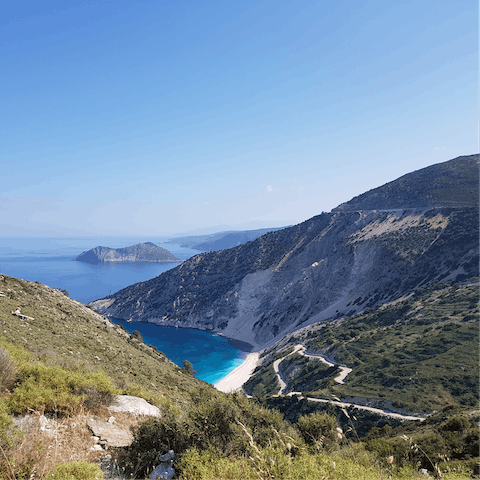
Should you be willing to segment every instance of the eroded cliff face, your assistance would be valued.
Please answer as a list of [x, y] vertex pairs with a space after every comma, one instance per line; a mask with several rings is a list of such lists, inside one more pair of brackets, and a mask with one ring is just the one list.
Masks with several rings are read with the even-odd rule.
[[[410, 294], [417, 288], [434, 281], [454, 281], [478, 275], [478, 200], [470, 201], [470, 205], [455, 205], [454, 197], [449, 191], [449, 207], [441, 206], [433, 196], [432, 205], [423, 205], [419, 208], [400, 208], [396, 202], [391, 209], [354, 210], [344, 206], [329, 213], [325, 213], [296, 226], [267, 234], [253, 241], [228, 250], [197, 255], [154, 279], [128, 287], [107, 298], [91, 303], [99, 312], [119, 318], [152, 322], [167, 326], [190, 327], [219, 332], [229, 337], [247, 342], [259, 350], [286, 334], [310, 324], [329, 318], [339, 318]], [[475, 173], [478, 188], [478, 157], [467, 165]], [[395, 190], [388, 183], [388, 193]], [[402, 196], [395, 191], [397, 202]], [[375, 189], [376, 198], [382, 193]], [[402, 185], [407, 185], [403, 176]]]

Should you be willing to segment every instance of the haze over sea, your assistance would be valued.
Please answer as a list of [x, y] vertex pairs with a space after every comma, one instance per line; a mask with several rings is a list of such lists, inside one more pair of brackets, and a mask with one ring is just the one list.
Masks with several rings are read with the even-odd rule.
[[[200, 252], [173, 244], [163, 244], [168, 238], [146, 238], [148, 239], [105, 237], [59, 238], [0, 237], [0, 272], [7, 275], [31, 281], [37, 281], [50, 287], [68, 291], [70, 297], [86, 304], [92, 301], [109, 295], [129, 285], [156, 277], [171, 268], [175, 267], [178, 263], [132, 263], [92, 265], [72, 260], [82, 252], [98, 246], [120, 248], [150, 241], [169, 250], [174, 255], [182, 259], [186, 259]], [[197, 371], [195, 377], [214, 384], [242, 363], [245, 353], [228, 343], [227, 339], [197, 330], [168, 328], [139, 322], [121, 322], [130, 333], [137, 329], [141, 334], [145, 343], [155, 346], [181, 367], [185, 359], [189, 360]]]

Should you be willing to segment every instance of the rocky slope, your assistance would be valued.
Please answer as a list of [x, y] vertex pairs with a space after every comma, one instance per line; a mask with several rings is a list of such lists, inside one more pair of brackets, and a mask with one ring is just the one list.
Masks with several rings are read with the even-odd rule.
[[220, 232], [208, 235], [202, 235], [181, 237], [177, 237], [169, 240], [169, 243], [177, 244], [182, 246], [204, 251], [216, 251], [234, 247], [255, 239], [267, 233], [279, 230], [284, 227], [279, 228], [267, 228], [254, 230], [238, 231], [230, 231]]
[[456, 281], [478, 275], [478, 155], [459, 158], [414, 172], [353, 199], [328, 213], [324, 213], [298, 225], [264, 235], [255, 240], [231, 249], [197, 255], [154, 279], [127, 287], [113, 295], [91, 303], [99, 312], [126, 319], [131, 318], [160, 324], [217, 331], [229, 337], [251, 343], [256, 350], [265, 347], [286, 334], [318, 321], [350, 315], [381, 303], [400, 298], [434, 281]]
[[146, 242], [123, 248], [116, 249], [107, 247], [99, 246], [82, 253], [73, 260], [93, 264], [112, 262], [156, 262], [160, 263], [177, 262], [182, 262], [182, 259], [176, 257], [166, 249], [158, 246], [150, 242]]

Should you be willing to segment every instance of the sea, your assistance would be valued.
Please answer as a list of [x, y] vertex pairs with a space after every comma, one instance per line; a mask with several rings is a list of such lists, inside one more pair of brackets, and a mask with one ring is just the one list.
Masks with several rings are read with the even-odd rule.
[[[138, 282], [149, 280], [178, 265], [178, 263], [147, 263], [149, 262], [93, 265], [72, 260], [81, 253], [97, 246], [121, 248], [148, 241], [167, 249], [176, 257], [186, 260], [200, 251], [169, 243], [167, 238], [84, 237], [46, 238], [22, 237], [0, 237], [0, 273], [31, 281], [37, 281], [50, 287], [68, 291], [69, 297], [86, 304], [114, 293], [123, 288]], [[225, 338], [199, 330], [163, 327], [141, 322], [126, 322], [114, 319], [114, 323], [121, 323], [131, 334], [135, 329], [142, 335], [144, 343], [153, 345], [179, 366], [183, 366], [183, 360], [189, 360], [196, 371], [195, 376], [204, 381], [214, 384], [230, 373], [244, 361], [246, 353], [230, 343]]]

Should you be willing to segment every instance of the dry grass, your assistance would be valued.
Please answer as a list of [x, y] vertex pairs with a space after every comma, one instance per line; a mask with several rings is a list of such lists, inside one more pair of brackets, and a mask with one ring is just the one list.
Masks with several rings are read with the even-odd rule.
[[[30, 478], [38, 478], [42, 479], [49, 478], [51, 472], [57, 464], [76, 461], [85, 461], [99, 464], [106, 454], [112, 453], [108, 450], [90, 451], [95, 442], [92, 438], [92, 433], [85, 423], [93, 416], [88, 410], [74, 416], [60, 419], [50, 418], [53, 429], [49, 432], [41, 432], [37, 421], [34, 427], [27, 430], [16, 447], [9, 452], [10, 464], [7, 469], [10, 473], [8, 478], [16, 478], [23, 477], [27, 473]], [[126, 430], [136, 425], [145, 418], [130, 415], [126, 413], [115, 413], [115, 425]], [[101, 420], [107, 421], [112, 415], [106, 408], [100, 415], [95, 416]], [[41, 416], [38, 412], [32, 415]]]

